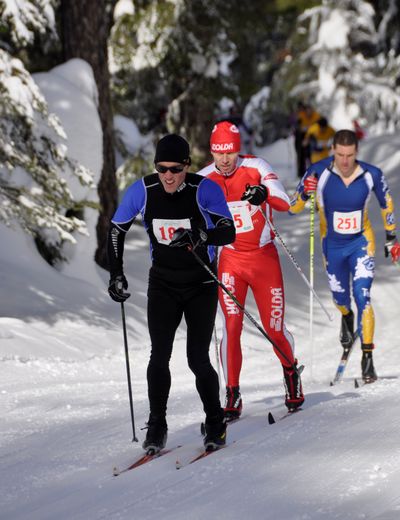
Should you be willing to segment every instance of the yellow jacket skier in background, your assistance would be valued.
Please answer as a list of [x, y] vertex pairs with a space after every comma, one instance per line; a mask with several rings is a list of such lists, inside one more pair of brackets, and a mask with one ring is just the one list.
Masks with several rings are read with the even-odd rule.
[[332, 142], [335, 131], [331, 126], [329, 126], [326, 118], [322, 117], [308, 128], [303, 141], [303, 146], [310, 146], [310, 157], [311, 163], [317, 162], [329, 156]]

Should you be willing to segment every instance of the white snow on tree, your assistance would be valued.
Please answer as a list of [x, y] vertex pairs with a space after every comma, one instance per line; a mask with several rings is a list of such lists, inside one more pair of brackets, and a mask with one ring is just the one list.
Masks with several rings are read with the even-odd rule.
[[34, 236], [46, 259], [52, 263], [62, 259], [60, 252], [63, 242], [67, 241], [75, 243], [73, 232], [77, 231], [87, 233], [86, 223], [80, 218], [84, 207], [92, 204], [85, 200], [75, 201], [63, 175], [72, 173], [83, 185], [92, 186], [93, 180], [91, 172], [75, 160], [70, 158], [65, 144], [66, 135], [57, 117], [49, 112], [46, 101], [37, 85], [21, 60], [11, 55], [6, 49], [10, 49], [10, 41], [17, 46], [24, 46], [33, 42], [35, 32], [43, 33], [54, 30], [54, 13], [50, 1], [0, 1], [1, 22], [8, 39], [8, 43], [2, 42], [3, 49], [0, 48], [0, 222], [9, 225], [19, 224], [24, 230]]
[[66, 210], [78, 210], [65, 180], [60, 175], [65, 167], [71, 167], [82, 183], [90, 184], [92, 180], [90, 172], [83, 167], [72, 162], [66, 155], [66, 148], [62, 141], [66, 136], [56, 117], [48, 113], [46, 103], [37, 86], [20, 60], [10, 57], [5, 51], [0, 50], [0, 197], [1, 201], [0, 220], [7, 224], [17, 221], [27, 231], [35, 235], [42, 234], [44, 228], [53, 232], [46, 232], [47, 240], [55, 244], [64, 240], [75, 241], [71, 233], [76, 230], [85, 231], [85, 224], [81, 219], [65, 217]]
[[[134, 9], [130, 0], [119, 0], [114, 13], [116, 18], [109, 43], [109, 48], [114, 96], [117, 108], [123, 114], [134, 118], [143, 132], [154, 131], [157, 136], [170, 131], [181, 133], [192, 143], [192, 155], [195, 162], [208, 147], [208, 135], [203, 128], [211, 129], [217, 101], [224, 95], [234, 98], [237, 93], [237, 88], [232, 81], [231, 64], [237, 56], [237, 49], [228, 36], [225, 3], [221, 0], [211, 2], [207, 0], [156, 0], [152, 2], [134, 3]], [[215, 19], [220, 19], [217, 32], [212, 24]]]
[[54, 0], [0, 0], [0, 9], [1, 25], [7, 27], [10, 32], [11, 38], [14, 44], [18, 46], [25, 46], [34, 42], [35, 33], [44, 34], [48, 32], [55, 34], [55, 20], [53, 4], [55, 4]]
[[337, 128], [351, 127], [353, 119], [362, 118], [367, 126], [369, 134], [379, 134], [400, 129], [400, 87], [395, 83], [400, 65], [400, 56], [396, 55], [394, 49], [384, 49], [385, 30], [390, 19], [396, 15], [398, 9], [395, 0], [390, 0], [388, 9], [380, 24], [376, 26], [376, 14], [372, 5], [364, 0], [323, 0], [322, 5], [306, 10], [299, 20], [299, 32], [308, 35], [308, 48], [301, 56], [303, 71], [296, 86], [291, 92], [291, 96], [310, 100], [325, 115], [329, 117], [332, 125]]

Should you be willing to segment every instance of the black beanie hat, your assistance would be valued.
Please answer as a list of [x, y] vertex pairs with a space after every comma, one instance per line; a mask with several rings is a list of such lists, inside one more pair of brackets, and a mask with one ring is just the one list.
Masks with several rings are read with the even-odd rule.
[[182, 137], [176, 134], [168, 134], [159, 140], [156, 147], [154, 162], [155, 164], [161, 162], [175, 162], [183, 164], [190, 164], [190, 150], [188, 142]]

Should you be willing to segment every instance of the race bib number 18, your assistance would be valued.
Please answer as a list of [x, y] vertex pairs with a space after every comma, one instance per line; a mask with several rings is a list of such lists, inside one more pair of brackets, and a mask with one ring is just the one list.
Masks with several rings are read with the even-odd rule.
[[178, 228], [191, 229], [190, 219], [186, 218], [187, 219], [179, 219], [175, 220], [167, 219], [153, 219], [152, 223], [153, 227], [153, 232], [158, 242], [165, 245], [169, 245], [172, 240], [173, 234]]
[[362, 228], [362, 212], [360, 210], [352, 212], [334, 212], [333, 219], [333, 223], [335, 232], [342, 234], [353, 234], [361, 232]]

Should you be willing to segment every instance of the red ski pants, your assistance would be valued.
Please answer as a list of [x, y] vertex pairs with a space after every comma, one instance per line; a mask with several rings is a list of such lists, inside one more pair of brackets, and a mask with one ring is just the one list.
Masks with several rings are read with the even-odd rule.
[[[249, 286], [252, 291], [256, 302], [263, 327], [269, 336], [284, 354], [284, 357], [274, 348], [276, 354], [283, 365], [288, 366], [294, 363], [294, 343], [292, 335], [287, 330], [284, 324], [284, 294], [283, 281], [279, 258], [276, 248], [272, 242], [262, 248], [247, 252], [240, 252], [226, 248], [222, 249], [219, 260], [218, 273], [219, 278], [240, 303], [244, 306]], [[227, 386], [239, 386], [239, 380], [242, 363], [242, 356], [240, 339], [243, 326], [243, 320], [244, 314], [220, 286], [219, 291], [219, 303], [223, 318], [223, 333], [220, 354]]]

